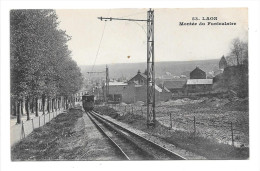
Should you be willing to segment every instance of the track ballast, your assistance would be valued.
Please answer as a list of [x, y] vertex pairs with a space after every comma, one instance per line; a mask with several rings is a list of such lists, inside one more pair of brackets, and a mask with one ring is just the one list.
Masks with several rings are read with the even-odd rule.
[[103, 135], [107, 137], [115, 148], [117, 148], [119, 155], [121, 155], [123, 160], [185, 160], [185, 158], [171, 151], [160, 145], [141, 136], [115, 123], [108, 120], [97, 113], [93, 111], [89, 112], [86, 112], [92, 121], [102, 133]]

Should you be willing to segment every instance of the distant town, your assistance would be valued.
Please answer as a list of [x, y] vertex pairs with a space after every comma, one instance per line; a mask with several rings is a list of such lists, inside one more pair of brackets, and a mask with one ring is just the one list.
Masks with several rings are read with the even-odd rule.
[[[248, 95], [248, 88], [247, 84], [248, 74], [247, 75], [248, 65], [247, 58], [244, 56], [239, 65], [237, 64], [235, 56], [229, 56], [225, 57], [224, 55], [218, 60], [210, 61], [211, 65], [207, 66], [207, 71], [203, 70], [200, 66], [196, 66], [196, 62], [194, 62], [193, 70], [189, 71], [184, 71], [179, 75], [166, 71], [161, 75], [157, 75], [155, 88], [156, 92], [156, 101], [166, 101], [175, 98], [186, 97], [214, 93], [228, 92], [244, 97]], [[141, 68], [136, 71], [136, 74], [131, 76], [127, 79], [126, 77], [122, 76], [118, 78], [111, 78], [109, 82], [109, 100], [116, 102], [133, 103], [137, 101], [146, 101], [146, 86], [147, 82], [146, 69]], [[78, 94], [78, 99], [83, 94], [87, 92], [93, 92], [98, 100], [104, 100], [105, 73], [93, 73], [87, 74], [82, 73], [85, 77], [84, 81], [85, 85], [83, 89]], [[203, 60], [199, 62], [203, 65]], [[209, 68], [211, 66], [214, 68]]]

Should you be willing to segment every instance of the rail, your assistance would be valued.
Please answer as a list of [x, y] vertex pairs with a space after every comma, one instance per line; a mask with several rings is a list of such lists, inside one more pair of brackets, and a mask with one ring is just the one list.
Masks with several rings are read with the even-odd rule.
[[95, 116], [95, 117], [99, 118], [105, 122], [109, 123], [122, 130], [126, 132], [132, 136], [133, 136], [145, 142], [146, 144], [151, 146], [159, 151], [164, 154], [167, 155], [167, 158], [177, 160], [185, 160], [186, 158], [180, 155], [173, 152], [157, 143], [150, 140], [137, 134], [132, 131], [125, 128], [103, 117], [99, 114], [93, 111], [92, 113], [91, 111], [91, 115]]

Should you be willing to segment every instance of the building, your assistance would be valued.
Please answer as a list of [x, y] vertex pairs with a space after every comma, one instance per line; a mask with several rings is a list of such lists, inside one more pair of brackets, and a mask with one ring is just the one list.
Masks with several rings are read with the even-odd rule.
[[186, 79], [176, 79], [174, 80], [168, 80], [163, 82], [162, 86], [163, 88], [167, 88], [172, 93], [175, 95], [180, 95], [184, 93], [184, 87], [187, 81]]
[[225, 59], [224, 55], [223, 55], [219, 62], [219, 69], [224, 69], [228, 66], [227, 63], [226, 59]]
[[138, 70], [137, 74], [128, 81], [128, 84], [132, 84], [132, 83], [140, 85], [146, 85], [147, 83], [147, 75], [145, 75], [145, 74], [140, 72], [140, 70]]
[[[109, 101], [132, 103], [139, 101], [141, 101], [146, 102], [147, 98], [147, 76], [139, 71], [138, 71], [136, 75], [133, 77], [127, 82], [109, 82], [109, 98], [108, 96]], [[155, 91], [156, 101], [163, 101], [171, 99], [172, 95], [172, 93], [166, 88], [162, 88], [156, 85], [155, 86]]]
[[190, 79], [206, 79], [206, 73], [198, 67], [197, 67], [192, 71], [190, 73]]
[[88, 93], [89, 91], [85, 89], [82, 89], [76, 93], [75, 94], [75, 101], [77, 102], [82, 101], [82, 96]]
[[135, 98], [135, 89], [134, 85], [129, 84], [125, 82], [109, 82], [109, 92], [108, 101], [121, 102], [130, 103], [134, 102]]
[[[129, 85], [134, 84], [135, 88], [135, 101], [142, 101], [146, 102], [147, 98], [147, 75], [142, 73], [139, 70], [136, 75], [128, 81], [128, 83]], [[172, 94], [167, 88], [159, 87], [159, 86], [155, 84], [155, 100], [158, 101], [165, 101], [171, 99], [172, 95]]]
[[[172, 98], [172, 94], [169, 90], [163, 89], [156, 85], [155, 86], [155, 100], [156, 102], [160, 101], [164, 101], [168, 100]], [[146, 103], [147, 101], [147, 86], [145, 85], [135, 85], [135, 101], [142, 101]]]
[[188, 79], [186, 84], [185, 87], [185, 93], [190, 94], [188, 93], [193, 93], [210, 92], [212, 90], [213, 80], [214, 79]]

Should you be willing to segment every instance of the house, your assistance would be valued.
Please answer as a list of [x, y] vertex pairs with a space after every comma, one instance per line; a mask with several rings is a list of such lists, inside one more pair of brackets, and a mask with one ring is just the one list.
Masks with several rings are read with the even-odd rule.
[[[134, 84], [135, 88], [135, 101], [142, 101], [146, 102], [147, 98], [147, 75], [140, 72], [140, 69], [135, 76], [128, 81], [128, 84]], [[160, 87], [156, 84], [155, 85], [155, 100], [158, 101], [163, 101], [171, 99], [172, 95], [170, 91], [166, 88]]]
[[185, 93], [195, 93], [204, 92], [208, 92], [212, 90], [213, 80], [214, 79], [188, 79], [186, 84], [185, 87]]
[[[155, 99], [156, 103], [158, 101], [165, 101], [171, 99], [172, 95], [170, 91], [166, 89], [163, 89], [156, 85], [155, 86]], [[146, 102], [147, 100], [147, 86], [145, 85], [135, 85], [135, 101], [141, 101]]]
[[129, 84], [125, 82], [121, 82], [113, 81], [114, 82], [109, 82], [109, 90], [108, 101], [121, 102], [130, 103], [134, 102], [135, 98], [135, 88], [133, 84]]
[[147, 83], [147, 75], [145, 75], [145, 74], [140, 72], [140, 70], [138, 70], [137, 74], [133, 77], [126, 83], [131, 84], [132, 84], [132, 83], [140, 85], [146, 85]]
[[[147, 98], [147, 76], [139, 71], [138, 71], [136, 75], [131, 78], [128, 82], [119, 82], [113, 81], [115, 82], [109, 82], [109, 94], [108, 99], [111, 101], [123, 102], [128, 103], [133, 103], [137, 101], [141, 101], [146, 102]], [[166, 88], [162, 88], [160, 87], [155, 84], [155, 91], [156, 101], [162, 101], [169, 100], [172, 96], [170, 91]]]
[[206, 79], [206, 73], [198, 67], [197, 67], [192, 71], [190, 73], [190, 79]]

